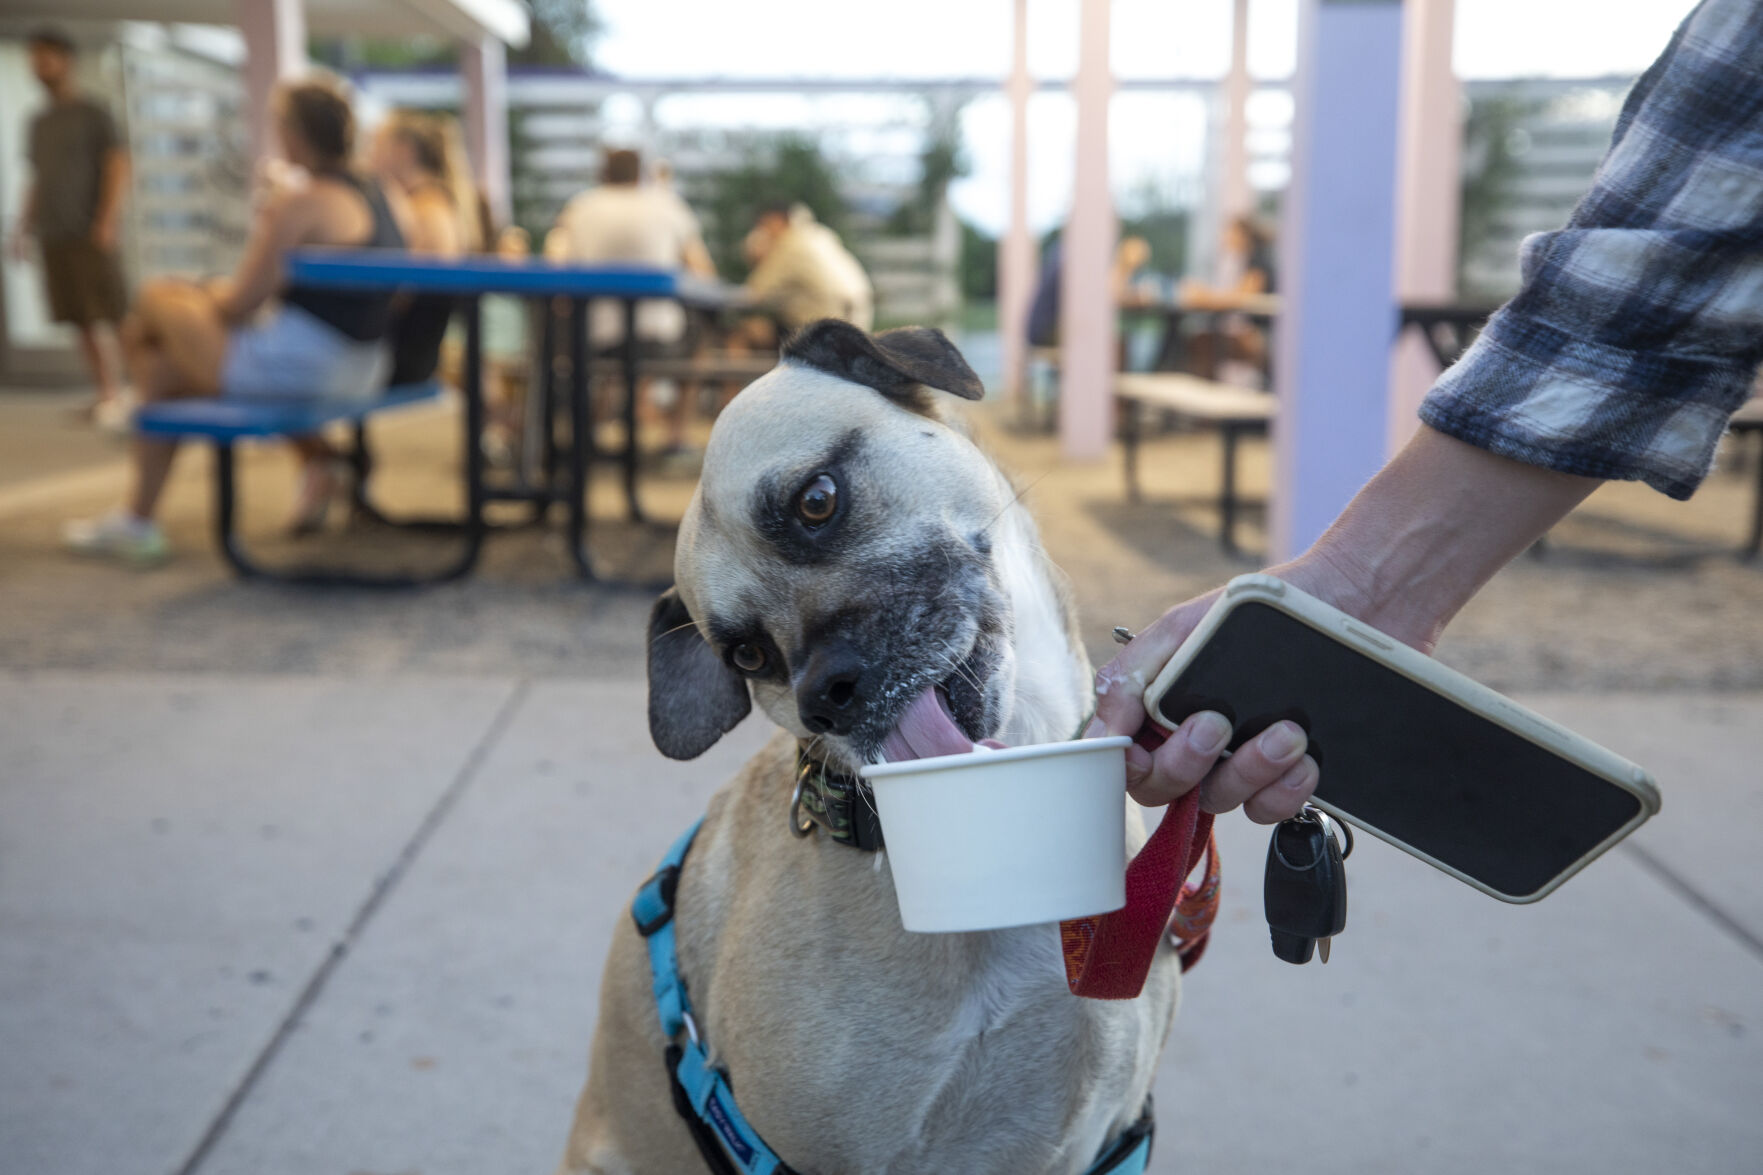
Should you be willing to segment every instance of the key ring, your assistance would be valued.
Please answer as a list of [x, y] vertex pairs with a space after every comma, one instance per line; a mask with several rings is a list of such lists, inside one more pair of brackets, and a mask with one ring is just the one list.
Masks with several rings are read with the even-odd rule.
[[1344, 833], [1344, 843], [1341, 854], [1343, 862], [1351, 855], [1354, 845], [1354, 836], [1350, 825], [1334, 817], [1322, 809], [1310, 803], [1306, 803], [1300, 815], [1310, 817], [1323, 827], [1324, 831], [1339, 843], [1343, 840], [1340, 833]]
[[803, 794], [812, 764], [805, 762], [799, 770], [790, 803], [788, 819], [791, 833], [798, 839], [804, 839], [812, 835], [817, 823], [811, 818], [804, 819], [801, 809]]

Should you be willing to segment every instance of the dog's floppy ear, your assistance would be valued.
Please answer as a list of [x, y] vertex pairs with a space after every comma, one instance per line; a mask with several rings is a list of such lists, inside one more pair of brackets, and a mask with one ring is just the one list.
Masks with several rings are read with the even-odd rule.
[[872, 336], [857, 327], [836, 319], [822, 319], [801, 329], [784, 344], [781, 357], [800, 361], [848, 381], [868, 386], [896, 400], [913, 400], [921, 387], [936, 389], [970, 400], [982, 400], [985, 387], [952, 342], [938, 329], [926, 327], [898, 327]]
[[657, 599], [651, 614], [648, 641], [648, 715], [652, 738], [657, 748], [670, 759], [687, 760], [701, 755], [747, 716], [752, 705], [746, 681], [721, 660], [699, 632], [675, 588], [670, 588]]

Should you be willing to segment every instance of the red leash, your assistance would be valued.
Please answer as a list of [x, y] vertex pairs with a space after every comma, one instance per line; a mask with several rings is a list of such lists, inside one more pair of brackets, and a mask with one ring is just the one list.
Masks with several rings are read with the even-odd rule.
[[[1125, 880], [1126, 906], [1111, 913], [1061, 923], [1061, 938], [1069, 988], [1078, 996], [1100, 999], [1129, 999], [1139, 996], [1165, 932], [1174, 935], [1184, 972], [1201, 958], [1219, 905], [1220, 877], [1212, 814], [1200, 812], [1197, 786], [1168, 808], [1161, 823], [1127, 867]], [[1154, 751], [1169, 734], [1149, 721], [1134, 740], [1148, 751]], [[1197, 883], [1183, 885], [1204, 853], [1206, 870]]]

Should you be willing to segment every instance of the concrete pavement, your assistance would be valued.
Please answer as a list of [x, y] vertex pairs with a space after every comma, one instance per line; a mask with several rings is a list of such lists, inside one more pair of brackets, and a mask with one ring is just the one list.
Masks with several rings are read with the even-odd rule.
[[[0, 676], [0, 1172], [320, 1175], [550, 1171], [584, 1070], [603, 946], [632, 886], [764, 731], [751, 722], [697, 764], [670, 764], [647, 745], [640, 682], [342, 675], [296, 676], [48, 671]], [[1634, 839], [1537, 907], [1504, 907], [1366, 837], [1352, 860], [1352, 919], [1329, 967], [1289, 968], [1271, 958], [1257, 907], [1265, 833], [1236, 818], [1222, 823], [1227, 893], [1216, 944], [1192, 979], [1159, 1079], [1158, 1171], [1303, 1169], [1319, 1172], [1752, 1172], [1763, 1139], [1763, 881], [1747, 863], [1762, 806], [1763, 694], [1681, 694], [1664, 699], [1584, 694], [1526, 700], [1653, 768], [1664, 784], [1665, 811]]]

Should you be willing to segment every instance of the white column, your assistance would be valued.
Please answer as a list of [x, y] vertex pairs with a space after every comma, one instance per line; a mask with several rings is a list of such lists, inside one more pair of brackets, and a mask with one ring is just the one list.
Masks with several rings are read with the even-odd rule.
[[1216, 279], [1225, 282], [1224, 259], [1215, 244], [1223, 225], [1235, 218], [1253, 212], [1253, 196], [1248, 180], [1247, 125], [1246, 108], [1251, 89], [1247, 58], [1249, 0], [1234, 0], [1233, 12], [1231, 64], [1223, 85], [1224, 114], [1219, 179], [1213, 236], [1213, 253], [1220, 253], [1216, 260]]
[[1032, 90], [1027, 54], [1027, 0], [1014, 0], [1012, 69], [1006, 87], [1010, 108], [1011, 130], [1010, 199], [1007, 227], [1000, 243], [998, 259], [998, 309], [1002, 348], [1002, 378], [1005, 398], [1019, 404], [1026, 393], [1027, 320], [1037, 274], [1034, 244], [1028, 223], [1027, 193], [1028, 189], [1028, 105]]
[[[1401, 302], [1450, 302], [1455, 300], [1461, 188], [1462, 105], [1460, 84], [1454, 75], [1452, 57], [1455, 0], [1407, 0], [1404, 31], [1396, 261], [1396, 288]], [[1388, 444], [1391, 454], [1406, 443], [1418, 426], [1418, 405], [1440, 372], [1436, 361], [1418, 331], [1403, 334], [1392, 358]]]
[[235, 0], [236, 19], [246, 47], [244, 75], [253, 158], [260, 159], [280, 151], [272, 122], [271, 95], [278, 81], [301, 76], [306, 70], [306, 22], [301, 0]]
[[1399, 0], [1301, 0], [1291, 177], [1282, 230], [1282, 303], [1276, 369], [1279, 397], [1271, 526], [1272, 558], [1286, 559], [1308, 548], [1382, 462], [1386, 452], [1390, 352], [1395, 318], [1393, 255], [1402, 9]]
[[464, 122], [468, 149], [473, 165], [475, 178], [489, 206], [492, 219], [498, 224], [507, 224], [511, 216], [510, 176], [505, 53], [503, 42], [485, 34], [474, 42], [461, 44], [461, 67], [464, 83]]
[[1116, 360], [1115, 309], [1110, 281], [1116, 232], [1108, 175], [1108, 120], [1112, 83], [1110, 72], [1110, 0], [1082, 0], [1078, 67], [1071, 89], [1076, 106], [1076, 141], [1072, 205], [1062, 238], [1060, 424], [1062, 451], [1069, 460], [1093, 460], [1106, 456], [1112, 432], [1113, 412], [1112, 384]]

